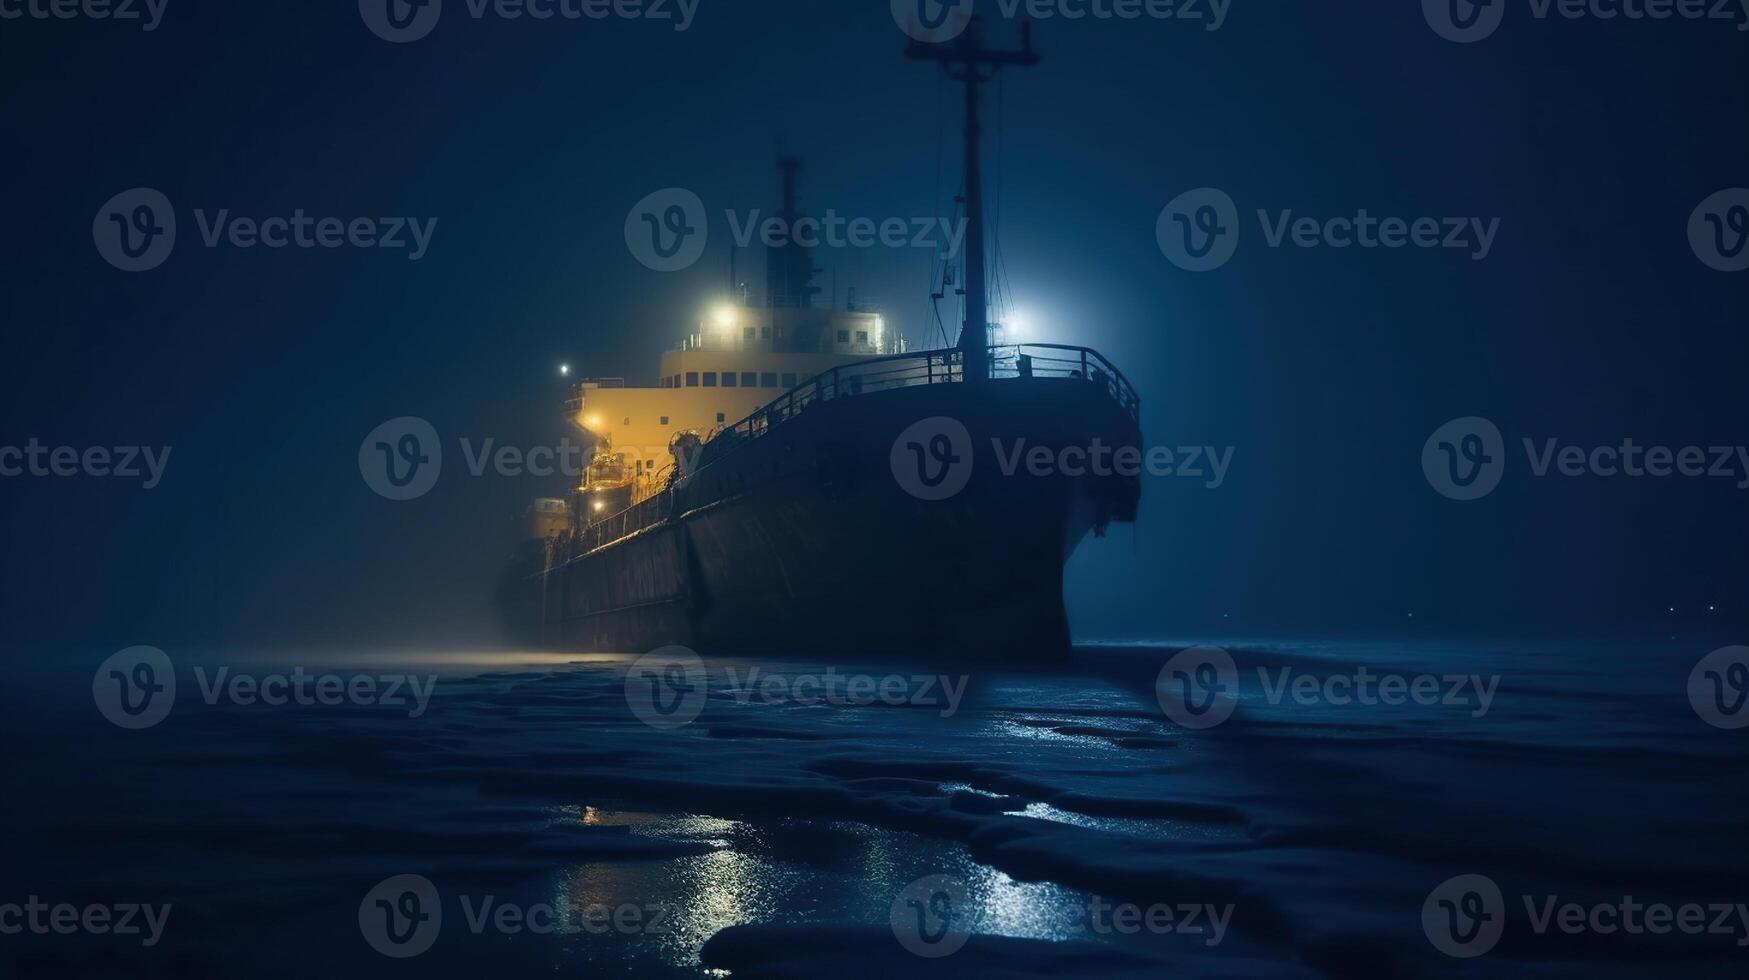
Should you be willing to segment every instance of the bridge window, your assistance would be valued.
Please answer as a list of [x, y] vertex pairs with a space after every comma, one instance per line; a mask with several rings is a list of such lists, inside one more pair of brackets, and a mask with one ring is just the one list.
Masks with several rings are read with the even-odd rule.
[[761, 375], [761, 386], [767, 388], [775, 388], [778, 384], [778, 377], [776, 372], [763, 372]]
[[797, 377], [795, 373], [782, 373], [782, 386], [786, 389], [794, 388], [797, 383]]
[[703, 387], [713, 387], [717, 386], [717, 372], [703, 372]]
[[685, 377], [685, 387], [694, 387], [698, 386], [699, 378], [697, 372], [686, 372]]
[[772, 335], [772, 331], [770, 327], [763, 327], [761, 330], [761, 339], [770, 340]]
[[861, 345], [867, 345], [869, 342], [869, 333], [866, 331], [856, 331], [856, 342]]
[[755, 328], [751, 327], [746, 327], [743, 331], [743, 339], [750, 341], [755, 339]]
[[726, 421], [725, 417], [725, 413], [719, 412], [716, 415], [716, 423], [723, 423]]
[[668, 416], [664, 415], [660, 417], [660, 425], [665, 426], [670, 424]]
[[749, 388], [758, 386], [757, 372], [742, 372], [740, 378], [740, 386]]
[[733, 372], [724, 372], [722, 375], [722, 387], [733, 387], [737, 386], [737, 374]]
[[837, 330], [837, 340], [841, 343], [846, 343], [850, 340], [849, 330]]

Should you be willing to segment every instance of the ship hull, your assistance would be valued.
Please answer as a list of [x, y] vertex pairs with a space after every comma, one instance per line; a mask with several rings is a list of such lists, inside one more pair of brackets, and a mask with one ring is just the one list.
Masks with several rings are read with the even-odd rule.
[[[543, 636], [567, 648], [638, 653], [674, 643], [709, 652], [742, 651], [1017, 659], [1049, 658], [1066, 653], [1071, 638], [1062, 593], [1064, 564], [1086, 534], [1134, 518], [1139, 495], [1138, 479], [1078, 464], [1088, 446], [1141, 446], [1135, 419], [1095, 384], [1063, 378], [1027, 378], [988, 383], [919, 386], [824, 401], [709, 462], [674, 491], [674, 507], [668, 520], [550, 569], [541, 578]], [[962, 488], [943, 499], [905, 473], [906, 452], [894, 458], [895, 441], [916, 422], [946, 418], [964, 426], [971, 450]]]

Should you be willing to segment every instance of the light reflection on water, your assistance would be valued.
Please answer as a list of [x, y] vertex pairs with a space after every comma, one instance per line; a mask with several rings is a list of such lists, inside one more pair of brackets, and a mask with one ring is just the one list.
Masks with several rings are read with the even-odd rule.
[[1090, 829], [1148, 837], [1155, 840], [1202, 841], [1241, 841], [1249, 838], [1243, 827], [1157, 818], [1126, 818], [1093, 816], [1062, 809], [1047, 803], [1033, 802], [1019, 810], [1005, 811], [1007, 815], [1054, 821]]
[[[1064, 809], [1044, 802], [1030, 802], [1020, 809], [1003, 811], [1004, 815], [1052, 821], [1104, 832], [1126, 834], [1160, 840], [1195, 842], [1248, 840], [1250, 835], [1243, 827], [1163, 818], [1131, 818], [1095, 816]], [[939, 789], [945, 794], [968, 793], [988, 798], [1001, 799], [1003, 795], [966, 784], [941, 783]]]
[[[848, 822], [793, 822], [781, 825], [761, 825], [690, 814], [643, 813], [565, 806], [556, 817], [595, 826], [627, 826], [630, 833], [660, 838], [721, 841], [727, 846], [712, 853], [668, 860], [592, 861], [554, 875], [551, 903], [559, 912], [592, 906], [660, 906], [666, 913], [661, 933], [564, 936], [569, 954], [593, 963], [657, 955], [670, 966], [697, 968], [699, 949], [718, 930], [747, 923], [888, 925], [892, 900], [912, 881], [935, 874], [954, 874], [967, 884], [971, 931], [1018, 937], [1062, 939], [1080, 936], [1086, 901], [1076, 892], [1047, 883], [1023, 883], [971, 859], [962, 845]], [[793, 845], [794, 839], [829, 835], [834, 852], [829, 858]]]

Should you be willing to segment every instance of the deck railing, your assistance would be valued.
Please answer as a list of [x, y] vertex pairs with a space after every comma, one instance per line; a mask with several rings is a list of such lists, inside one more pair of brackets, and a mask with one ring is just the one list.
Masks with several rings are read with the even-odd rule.
[[[907, 353], [840, 365], [809, 379], [737, 423], [725, 427], [705, 445], [699, 459], [699, 469], [732, 451], [748, 439], [756, 438], [819, 402], [884, 390], [963, 381], [963, 355], [956, 348]], [[1139, 419], [1139, 398], [1123, 374], [1100, 354], [1088, 348], [1049, 344], [1022, 344], [988, 348], [991, 379], [1034, 378], [1065, 378], [1103, 385], [1108, 396], [1125, 409], [1133, 419]]]
[[[891, 389], [963, 382], [963, 355], [957, 348], [906, 353], [836, 366], [796, 386], [739, 422], [725, 426], [702, 447], [695, 473], [820, 402]], [[994, 380], [1022, 378], [1058, 378], [1098, 385], [1134, 419], [1139, 419], [1139, 398], [1123, 374], [1100, 354], [1088, 348], [1049, 344], [1023, 344], [988, 348], [990, 376]], [[577, 535], [573, 554], [583, 554], [662, 521], [669, 514], [673, 499], [672, 486], [618, 513], [591, 523]]]

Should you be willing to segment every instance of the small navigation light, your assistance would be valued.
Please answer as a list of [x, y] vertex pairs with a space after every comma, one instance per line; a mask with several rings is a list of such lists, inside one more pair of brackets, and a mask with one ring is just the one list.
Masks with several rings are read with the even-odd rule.
[[713, 312], [713, 321], [718, 327], [726, 330], [734, 327], [737, 318], [735, 309], [731, 306], [721, 304]]
[[603, 501], [597, 500], [592, 502], [592, 509], [598, 512], [604, 509], [605, 505]]
[[559, 364], [558, 371], [559, 375], [563, 377], [569, 376], [571, 370], [569, 364]]
[[586, 427], [592, 429], [599, 429], [603, 419], [598, 415], [590, 415], [585, 418], [584, 422]]

